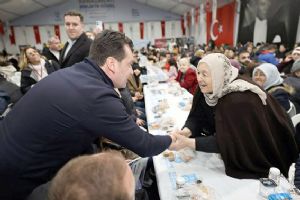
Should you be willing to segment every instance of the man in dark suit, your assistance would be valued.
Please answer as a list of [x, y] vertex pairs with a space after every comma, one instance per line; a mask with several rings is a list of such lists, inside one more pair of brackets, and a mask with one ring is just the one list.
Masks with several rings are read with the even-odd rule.
[[57, 37], [59, 36], [52, 36], [48, 41], [48, 47], [44, 47], [42, 51], [42, 55], [46, 57], [49, 60], [53, 60], [59, 63], [60, 54], [61, 48], [61, 43], [59, 38]]
[[122, 33], [114, 31], [106, 30], [97, 35], [91, 47], [91, 51], [88, 58], [83, 61], [63, 70], [59, 70], [38, 82], [14, 107], [2, 121], [0, 127], [0, 199], [21, 200], [25, 199], [34, 188], [51, 180], [62, 166], [71, 159], [85, 153], [95, 139], [101, 136], [113, 141], [120, 145], [129, 149], [143, 157], [156, 155], [168, 148], [174, 148], [178, 146], [175, 135], [155, 136], [143, 131], [126, 112], [121, 100], [114, 88], [125, 88], [128, 78], [133, 72], [131, 65], [134, 60], [132, 50], [132, 41]]
[[269, 14], [271, 5], [271, 0], [254, 0], [254, 4], [255, 8], [251, 8], [247, 7], [248, 9], [244, 14], [248, 13], [252, 13], [253, 17], [248, 17], [252, 19], [246, 19], [246, 16], [244, 16], [244, 21], [240, 28], [239, 35], [239, 41], [244, 44], [251, 41], [255, 44], [263, 42], [272, 43], [287, 43], [287, 36], [285, 24], [280, 18], [279, 15], [282, 15], [281, 10], [275, 15], [271, 17]]
[[62, 68], [73, 66], [72, 65], [81, 61], [86, 57], [89, 55], [89, 50], [92, 40], [89, 39], [84, 32], [84, 29], [83, 18], [82, 14], [76, 11], [70, 11], [66, 13], [65, 14], [64, 16], [66, 32], [69, 38], [68, 41], [63, 48], [60, 56], [59, 63]]

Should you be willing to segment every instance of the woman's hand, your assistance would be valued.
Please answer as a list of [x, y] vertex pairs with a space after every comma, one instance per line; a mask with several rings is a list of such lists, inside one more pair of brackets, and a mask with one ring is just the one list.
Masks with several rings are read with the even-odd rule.
[[185, 126], [182, 130], [178, 130], [175, 132], [186, 137], [190, 137], [192, 134], [192, 132], [190, 131], [191, 130], [186, 127]]
[[174, 150], [178, 151], [179, 150], [187, 147], [193, 149], [194, 151], [196, 146], [195, 143], [195, 139], [191, 138], [188, 138], [177, 133], [174, 133], [170, 135], [172, 139], [172, 142], [170, 146], [169, 147], [170, 150]]
[[136, 119], [136, 123], [138, 126], [142, 126], [145, 125], [145, 121], [139, 118]]

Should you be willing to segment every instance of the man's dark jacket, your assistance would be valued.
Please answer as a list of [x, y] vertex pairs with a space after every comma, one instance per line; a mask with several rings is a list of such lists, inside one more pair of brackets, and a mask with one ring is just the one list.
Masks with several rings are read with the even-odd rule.
[[78, 39], [76, 41], [68, 52], [65, 58], [64, 55], [68, 45], [70, 45], [67, 43], [65, 44], [60, 54], [59, 65], [60, 63], [61, 68], [64, 68], [69, 67], [75, 64], [76, 63], [83, 61], [83, 59], [89, 55], [89, 51], [92, 40], [91, 40], [87, 37], [85, 33], [82, 33]]
[[69, 68], [63, 69], [55, 72], [40, 81], [30, 90], [23, 97], [14, 108], [4, 119], [0, 124], [0, 199], [24, 199], [36, 187], [52, 179], [59, 169], [71, 159], [83, 153], [97, 137], [103, 136], [132, 151], [143, 157], [156, 155], [168, 148], [172, 139], [168, 136], [154, 136], [141, 130], [126, 112], [121, 100], [115, 91], [111, 79], [92, 60], [86, 59], [85, 60]]
[[[56, 56], [52, 53], [48, 47], [44, 47], [42, 51], [42, 55], [44, 56], [49, 60], [53, 60], [58, 63], [59, 63], [59, 61]], [[60, 54], [60, 51], [59, 52]]]

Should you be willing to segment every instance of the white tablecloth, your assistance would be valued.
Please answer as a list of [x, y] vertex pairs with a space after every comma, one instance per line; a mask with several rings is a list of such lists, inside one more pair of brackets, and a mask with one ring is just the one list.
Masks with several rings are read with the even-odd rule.
[[[187, 163], [176, 161], [170, 161], [161, 154], [153, 158], [158, 185], [159, 192], [161, 200], [172, 200], [176, 199], [176, 176], [187, 175], [195, 175], [201, 179], [204, 185], [212, 188], [215, 194], [215, 200], [248, 200], [263, 199], [259, 195], [259, 181], [250, 179], [236, 179], [225, 175], [225, 171], [224, 164], [219, 154], [199, 152], [196, 152], [196, 158]], [[150, 124], [160, 119], [154, 117], [158, 115], [152, 112], [154, 107], [162, 100], [167, 99], [169, 106], [166, 113], [162, 114], [161, 118], [172, 118], [175, 122], [175, 128], [181, 128], [184, 124], [189, 112], [180, 109], [180, 104], [189, 102], [192, 97], [188, 92], [182, 90], [183, 94], [176, 96], [167, 92], [170, 90], [170, 84], [159, 84], [154, 86], [145, 85], [144, 89], [147, 118], [149, 126]], [[167, 134], [166, 131], [158, 130], [153, 130], [150, 125], [149, 133], [159, 135]], [[283, 188], [277, 191], [283, 191], [290, 186], [284, 178], [280, 178]]]

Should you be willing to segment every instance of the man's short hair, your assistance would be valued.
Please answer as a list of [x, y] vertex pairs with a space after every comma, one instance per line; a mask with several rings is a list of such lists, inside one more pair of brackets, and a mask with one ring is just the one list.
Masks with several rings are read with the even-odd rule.
[[245, 49], [241, 50], [238, 54], [239, 57], [240, 55], [246, 53], [251, 54], [246, 50]]
[[128, 38], [125, 34], [117, 31], [109, 30], [105, 30], [100, 33], [96, 35], [95, 39], [91, 45], [89, 54], [89, 58], [95, 61], [99, 66], [103, 66], [103, 65], [108, 57], [112, 57], [119, 61], [119, 62], [123, 60], [125, 58], [125, 54], [124, 45], [129, 45], [132, 51], [133, 49], [133, 45], [132, 40]]
[[124, 186], [124, 177], [128, 168], [127, 163], [120, 153], [111, 151], [93, 155], [77, 157], [66, 164], [58, 173], [51, 182], [48, 195], [49, 200], [97, 200], [101, 199], [120, 200], [131, 200], [129, 195]]
[[75, 10], [71, 10], [67, 12], [64, 14], [64, 18], [66, 16], [78, 16], [79, 17], [81, 22], [83, 23], [84, 19], [83, 15], [79, 12]]

